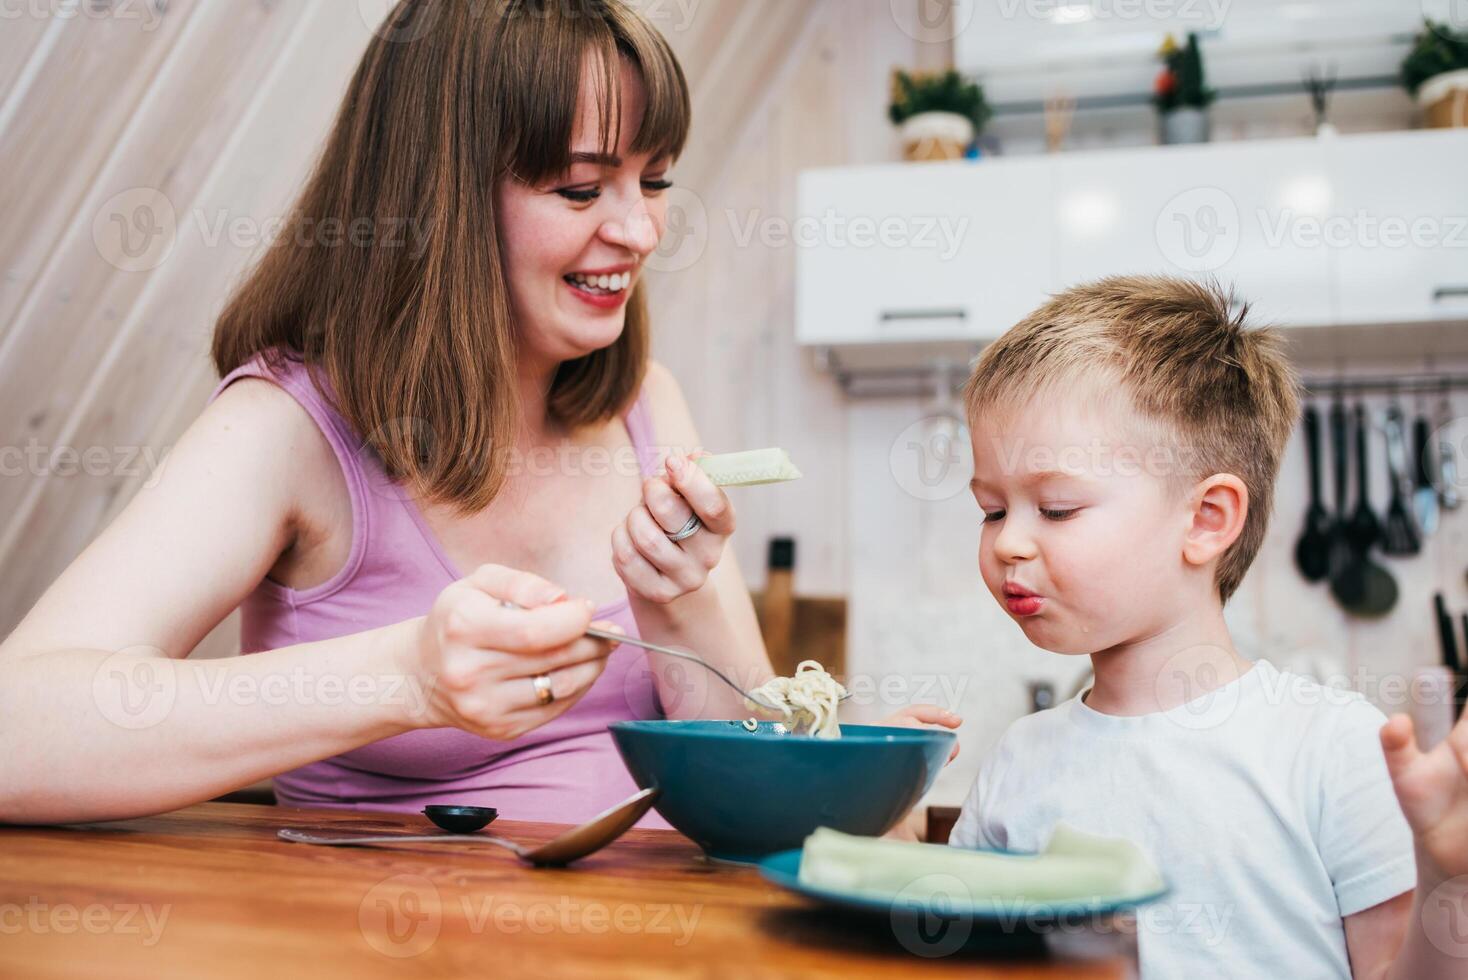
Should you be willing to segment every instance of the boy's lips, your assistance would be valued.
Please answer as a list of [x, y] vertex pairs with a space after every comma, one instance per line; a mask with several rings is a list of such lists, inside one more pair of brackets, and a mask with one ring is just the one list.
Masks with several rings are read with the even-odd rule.
[[1022, 617], [1033, 615], [1037, 613], [1045, 601], [1043, 597], [1015, 583], [1006, 583], [1002, 590], [1005, 606], [1012, 615]]

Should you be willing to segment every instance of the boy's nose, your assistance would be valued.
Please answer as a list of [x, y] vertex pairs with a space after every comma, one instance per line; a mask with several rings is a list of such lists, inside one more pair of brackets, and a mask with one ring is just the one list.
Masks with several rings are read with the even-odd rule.
[[1037, 551], [1033, 536], [1027, 530], [1022, 522], [1009, 517], [1004, 521], [994, 542], [994, 550], [997, 558], [1007, 564], [1032, 559], [1036, 556]]

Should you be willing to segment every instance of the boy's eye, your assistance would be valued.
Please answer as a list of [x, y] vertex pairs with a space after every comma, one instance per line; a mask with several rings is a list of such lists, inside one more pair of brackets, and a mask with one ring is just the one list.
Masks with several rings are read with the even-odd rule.
[[1079, 508], [1061, 509], [1053, 509], [1041, 508], [1040, 512], [1042, 516], [1049, 520], [1058, 521], [1066, 520], [1078, 512]]
[[667, 190], [674, 186], [672, 181], [663, 178], [643, 180], [642, 185], [645, 190], [654, 193], [659, 193]]
[[996, 511], [985, 512], [983, 519], [983, 523], [987, 524], [996, 522], [1005, 518], [1005, 510], [994, 510]]

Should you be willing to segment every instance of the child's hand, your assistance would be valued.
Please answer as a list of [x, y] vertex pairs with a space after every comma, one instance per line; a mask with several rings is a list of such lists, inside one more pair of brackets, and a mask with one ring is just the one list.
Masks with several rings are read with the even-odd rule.
[[[927, 727], [955, 729], [961, 725], [963, 719], [958, 714], [935, 705], [915, 704], [906, 707], [877, 723], [879, 725], [895, 727]], [[947, 761], [951, 763], [959, 754], [960, 745], [956, 741]]]
[[1441, 743], [1425, 754], [1418, 749], [1411, 719], [1407, 715], [1395, 714], [1381, 730], [1381, 741], [1397, 797], [1415, 837], [1419, 860], [1432, 861], [1434, 868], [1419, 868], [1419, 877], [1425, 871], [1444, 880], [1468, 873], [1468, 712]]

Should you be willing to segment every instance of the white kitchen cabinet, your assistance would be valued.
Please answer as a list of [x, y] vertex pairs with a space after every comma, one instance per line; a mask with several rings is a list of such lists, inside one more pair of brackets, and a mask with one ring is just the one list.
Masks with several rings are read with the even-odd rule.
[[1341, 321], [1349, 324], [1392, 323], [1445, 319], [1468, 319], [1468, 130], [1440, 130], [1405, 133], [1371, 134], [1333, 142], [1330, 151], [1341, 199], [1329, 229], [1338, 258]]
[[[797, 335], [801, 343], [828, 346], [931, 341], [981, 341], [994, 338], [1059, 289], [1111, 275], [1153, 273], [1218, 279], [1251, 305], [1253, 322], [1305, 328], [1468, 322], [1468, 131], [1426, 131], [1098, 151], [956, 164], [902, 165], [818, 171], [801, 175], [800, 218], [815, 237], [798, 252]], [[851, 234], [859, 218], [869, 241]]]
[[1300, 220], [1324, 220], [1334, 196], [1327, 160], [1314, 139], [1248, 142], [1074, 154], [1060, 157], [1055, 204], [1060, 285], [1066, 287], [1110, 275], [1152, 273], [1220, 279], [1253, 307], [1255, 321], [1287, 325], [1324, 325], [1335, 319], [1332, 259], [1328, 249], [1297, 234]]
[[1044, 299], [1054, 284], [1054, 230], [1046, 205], [1053, 193], [1053, 171], [1048, 159], [883, 166], [806, 172], [800, 178], [798, 217], [794, 229], [797, 252], [797, 337], [804, 344], [868, 343], [994, 338]]

